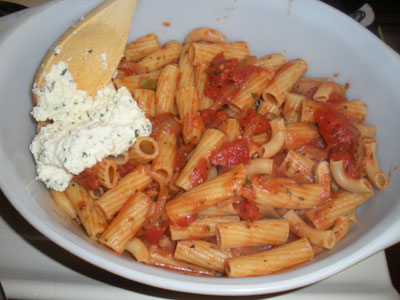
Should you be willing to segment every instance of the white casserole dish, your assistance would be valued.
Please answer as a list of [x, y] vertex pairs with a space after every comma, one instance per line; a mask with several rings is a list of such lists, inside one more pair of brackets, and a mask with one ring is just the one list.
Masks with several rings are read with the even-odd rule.
[[[360, 98], [368, 104], [367, 123], [377, 125], [378, 160], [382, 169], [391, 173], [391, 184], [387, 190], [376, 193], [375, 197], [360, 208], [358, 222], [352, 225], [349, 235], [332, 250], [325, 252], [309, 263], [287, 272], [269, 276], [239, 279], [190, 277], [139, 264], [128, 257], [119, 257], [90, 240], [80, 228], [64, 219], [56, 210], [44, 185], [36, 180], [35, 166], [28, 147], [34, 135], [35, 124], [29, 116], [32, 106], [31, 89], [36, 71], [47, 51], [60, 35], [81, 17], [101, 2], [97, 0], [83, 1], [72, 0], [68, 1], [55, 1], [20, 13], [23, 20], [18, 26], [0, 32], [0, 89], [2, 91], [0, 117], [0, 184], [1, 188], [15, 208], [35, 227], [54, 242], [83, 259], [111, 272], [136, 281], [162, 288], [185, 292], [220, 295], [248, 295], [279, 292], [311, 284], [334, 274], [395, 243], [400, 241], [400, 203], [396, 200], [400, 191], [400, 182], [397, 170], [399, 142], [396, 128], [400, 127], [400, 56], [365, 29], [343, 14], [315, 0], [289, 1], [275, 0], [216, 0], [191, 1], [175, 0], [163, 1], [152, 0], [140, 1], [133, 21], [130, 40], [153, 31], [159, 36], [161, 43], [174, 39], [181, 41], [194, 28], [202, 26], [214, 27], [224, 33], [230, 41], [243, 40], [249, 42], [250, 54], [260, 56], [273, 53], [283, 53], [290, 59], [301, 57], [309, 63], [308, 76], [339, 76], [335, 79], [341, 83], [350, 82], [349, 99]], [[161, 22], [171, 22], [168, 28]]]

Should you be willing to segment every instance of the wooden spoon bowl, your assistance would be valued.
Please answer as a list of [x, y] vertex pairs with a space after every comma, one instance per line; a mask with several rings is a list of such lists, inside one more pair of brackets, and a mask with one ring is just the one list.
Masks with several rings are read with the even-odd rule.
[[[43, 75], [48, 73], [53, 65], [63, 61], [68, 62], [68, 70], [72, 75], [77, 85], [77, 89], [86, 91], [88, 95], [93, 96], [100, 87], [107, 85], [111, 81], [119, 62], [122, 57], [131, 25], [131, 21], [137, 5], [137, 0], [106, 0], [92, 11], [82, 18], [59, 39], [48, 52], [43, 62], [36, 75], [36, 83], [38, 88], [44, 87], [45, 83], [45, 78]], [[37, 105], [39, 102], [39, 98], [36, 94], [35, 99]]]

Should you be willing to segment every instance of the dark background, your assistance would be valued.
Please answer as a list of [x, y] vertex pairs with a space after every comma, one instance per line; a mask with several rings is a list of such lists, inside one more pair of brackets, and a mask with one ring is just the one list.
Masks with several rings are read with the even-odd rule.
[[[381, 26], [384, 41], [400, 54], [400, 1], [396, 0], [388, 1], [376, 0], [374, 1], [369, 1], [373, 7], [375, 11], [377, 23]], [[385, 250], [393, 285], [400, 294], [400, 243], [399, 243]]]

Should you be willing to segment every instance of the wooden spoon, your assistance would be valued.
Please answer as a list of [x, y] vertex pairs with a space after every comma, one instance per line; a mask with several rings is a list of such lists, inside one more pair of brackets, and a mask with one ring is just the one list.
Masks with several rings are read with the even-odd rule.
[[[46, 56], [36, 75], [37, 88], [42, 88], [45, 84], [44, 73], [48, 73], [52, 65], [64, 61], [68, 63], [68, 70], [72, 75], [77, 85], [77, 89], [86, 91], [89, 95], [93, 96], [99, 88], [109, 84], [121, 58], [126, 44], [131, 24], [131, 20], [135, 11], [138, 0], [106, 0], [92, 11], [82, 18], [72, 27], [55, 43]], [[35, 96], [36, 103], [39, 102], [38, 96]]]

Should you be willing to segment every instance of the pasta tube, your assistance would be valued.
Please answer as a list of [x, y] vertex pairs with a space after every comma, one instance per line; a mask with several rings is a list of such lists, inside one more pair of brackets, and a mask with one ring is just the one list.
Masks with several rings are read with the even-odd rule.
[[153, 201], [147, 196], [141, 192], [137, 192], [127, 201], [108, 227], [102, 234], [99, 239], [99, 242], [109, 247], [120, 255], [124, 250], [129, 240], [133, 238], [138, 230], [139, 230], [146, 219]]
[[245, 182], [246, 178], [246, 173], [243, 165], [239, 165], [231, 171], [217, 177], [211, 180], [197, 186], [167, 202], [166, 207], [166, 211], [170, 219], [174, 224], [186, 217], [194, 215], [201, 210], [216, 204], [221, 201], [231, 198], [237, 193]]
[[233, 258], [227, 260], [226, 267], [226, 272], [229, 277], [242, 277], [266, 275], [290, 268], [310, 260], [313, 258], [313, 251], [308, 239], [303, 238], [296, 241], [265, 251], [250, 255], [241, 256]]

